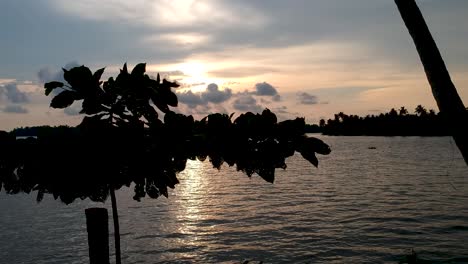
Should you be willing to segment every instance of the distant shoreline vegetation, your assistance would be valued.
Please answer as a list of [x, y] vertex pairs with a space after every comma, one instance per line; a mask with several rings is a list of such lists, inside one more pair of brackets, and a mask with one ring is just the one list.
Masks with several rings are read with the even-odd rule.
[[[335, 114], [333, 119], [324, 120], [322, 118], [318, 124], [307, 124], [305, 127], [305, 133], [320, 133], [331, 136], [451, 136], [440, 114], [431, 109], [429, 110], [419, 104], [412, 115], [405, 107], [401, 107], [397, 110], [393, 108], [388, 112], [377, 115], [368, 115], [364, 117], [356, 115], [349, 115], [342, 112]], [[39, 137], [42, 135], [60, 135], [65, 132], [76, 131], [74, 127], [64, 126], [53, 127], [47, 126], [37, 126], [33, 127], [22, 127], [13, 129], [11, 133], [17, 137]]]
[[440, 113], [437, 113], [433, 110], [428, 110], [420, 104], [414, 109], [414, 114], [410, 114], [406, 108], [402, 107], [397, 110], [393, 108], [388, 112], [377, 115], [369, 115], [362, 117], [355, 115], [348, 115], [341, 112], [334, 115], [334, 119], [323, 120], [322, 118], [319, 123], [320, 132], [325, 135], [338, 136], [450, 136], [450, 133]]

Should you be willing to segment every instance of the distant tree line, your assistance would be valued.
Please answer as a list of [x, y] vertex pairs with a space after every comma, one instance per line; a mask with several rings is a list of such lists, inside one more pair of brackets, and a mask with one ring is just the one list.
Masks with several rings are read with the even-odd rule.
[[377, 115], [368, 115], [364, 117], [353, 115], [348, 115], [341, 112], [334, 115], [334, 119], [320, 120], [319, 125], [322, 133], [326, 135], [335, 135], [358, 136], [362, 135], [373, 136], [449, 136], [450, 134], [448, 129], [441, 114], [436, 112], [432, 109], [428, 110], [421, 105], [417, 105], [412, 115], [404, 106], [397, 110], [393, 108], [388, 112]]
[[16, 137], [33, 137], [54, 136], [59, 136], [64, 134], [73, 133], [73, 132], [78, 133], [78, 128], [64, 125], [57, 126], [53, 126], [41, 125], [43, 126], [21, 127], [13, 129], [10, 133], [14, 135]]
[[[321, 133], [325, 135], [342, 135], [357, 136], [361, 135], [378, 136], [451, 136], [447, 128], [440, 113], [436, 113], [433, 109], [426, 109], [423, 105], [418, 105], [412, 115], [405, 107], [401, 107], [397, 110], [393, 108], [388, 112], [377, 115], [368, 115], [364, 117], [356, 115], [349, 115], [342, 112], [335, 114], [333, 119], [321, 119], [319, 124], [305, 124], [304, 133]], [[52, 127], [48, 126], [18, 127], [12, 130], [11, 134], [17, 137], [35, 137], [52, 136], [59, 137], [64, 134], [79, 133], [78, 128], [64, 125]]]
[[[56, 136], [60, 137], [62, 135], [72, 133], [78, 133], [80, 132], [78, 127], [71, 127], [66, 125], [54, 126], [50, 126], [45, 125], [41, 126], [20, 127], [13, 129], [10, 133], [18, 138], [37, 137], [52, 136]], [[306, 133], [321, 133], [323, 129], [316, 124], [305, 124], [304, 131]]]

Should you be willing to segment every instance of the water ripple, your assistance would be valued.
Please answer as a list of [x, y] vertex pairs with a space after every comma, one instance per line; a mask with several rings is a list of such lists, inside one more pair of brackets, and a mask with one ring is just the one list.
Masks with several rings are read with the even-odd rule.
[[[278, 171], [275, 184], [266, 183], [258, 177], [249, 178], [232, 168], [224, 167], [221, 172], [214, 169], [208, 163], [190, 162], [184, 172], [179, 175], [181, 184], [171, 191], [169, 199], [145, 199], [139, 203], [132, 200], [131, 189], [119, 190], [118, 195], [124, 263], [234, 263], [246, 259], [262, 260], [266, 263], [396, 263], [411, 249], [416, 250], [422, 258], [431, 260], [435, 263], [468, 263], [468, 169], [448, 138], [437, 138], [322, 137], [334, 148], [331, 155], [323, 156], [318, 171], [297, 155], [288, 160], [288, 169]], [[66, 206], [46, 197], [42, 203], [36, 204], [33, 196], [21, 195], [9, 196], [0, 193], [0, 263], [88, 263], [84, 209], [93, 206], [104, 206], [110, 210], [109, 205], [82, 201]], [[375, 146], [376, 150], [368, 150], [367, 146]], [[112, 221], [109, 228], [112, 234]]]

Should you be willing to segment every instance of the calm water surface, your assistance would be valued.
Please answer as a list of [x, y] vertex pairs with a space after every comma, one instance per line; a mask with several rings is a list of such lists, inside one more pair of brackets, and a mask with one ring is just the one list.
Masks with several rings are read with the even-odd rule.
[[[331, 145], [333, 152], [328, 156], [320, 156], [320, 169], [315, 169], [298, 155], [289, 159], [287, 171], [278, 170], [275, 184], [266, 183], [257, 176], [250, 178], [226, 166], [220, 171], [211, 168], [208, 162], [189, 162], [186, 170], [178, 176], [182, 182], [170, 194], [170, 198], [148, 199], [137, 202], [132, 200], [132, 190], [125, 189], [118, 191], [118, 201], [121, 224], [123, 263], [222, 263], [247, 259], [262, 260], [268, 263], [396, 263], [412, 248], [422, 257], [438, 263], [468, 263], [468, 169], [450, 137], [437, 138], [332, 137], [318, 136]], [[47, 196], [39, 205], [35, 201], [35, 195], [20, 195], [10, 196], [0, 193], [0, 263], [88, 263], [87, 240], [84, 209], [96, 205], [110, 208], [110, 204], [97, 204], [84, 200], [67, 206]]]

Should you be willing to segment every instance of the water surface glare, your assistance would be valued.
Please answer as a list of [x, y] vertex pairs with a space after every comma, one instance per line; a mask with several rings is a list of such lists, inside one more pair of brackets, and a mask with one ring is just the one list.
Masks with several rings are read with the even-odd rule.
[[[258, 175], [250, 178], [225, 165], [221, 171], [214, 170], [208, 162], [189, 162], [185, 171], [178, 176], [181, 182], [170, 194], [169, 198], [150, 199], [146, 198], [140, 202], [132, 201], [133, 189], [123, 189], [118, 192], [118, 204], [121, 224], [123, 263], [220, 263], [247, 259], [262, 260], [266, 263], [396, 263], [412, 248], [423, 258], [432, 260], [436, 263], [468, 263], [468, 169], [451, 138], [391, 137], [334, 137], [318, 136], [333, 147], [331, 155], [319, 157], [320, 162], [318, 170], [298, 155], [288, 159], [288, 170], [278, 170], [275, 184], [265, 183]], [[47, 195], [39, 205], [35, 201], [35, 194], [10, 196], [0, 193], [0, 263], [88, 263], [87, 239], [84, 211], [86, 207], [99, 206], [110, 208], [110, 200], [104, 205], [81, 200], [67, 206]]]

